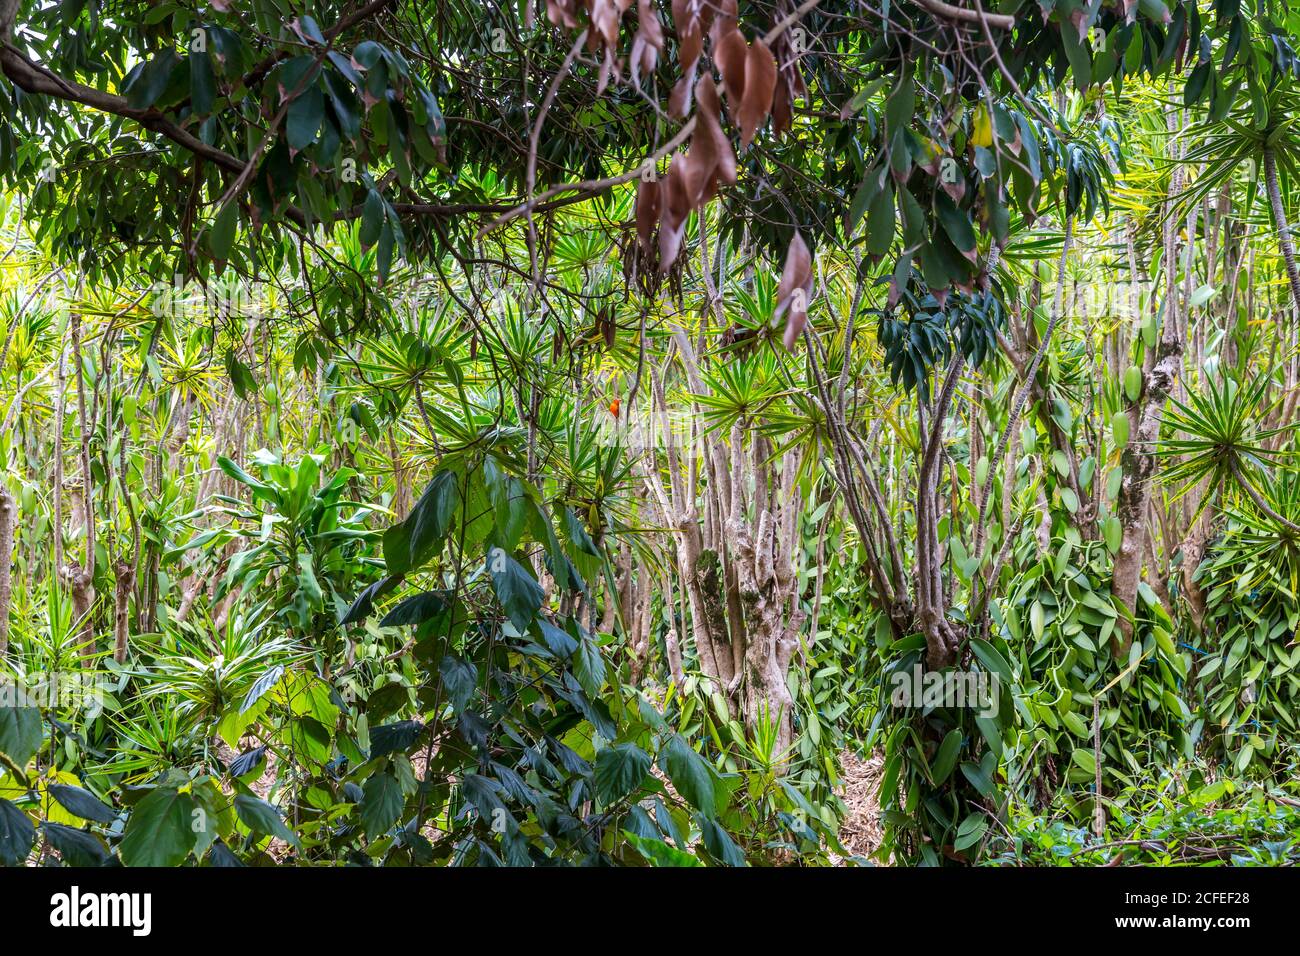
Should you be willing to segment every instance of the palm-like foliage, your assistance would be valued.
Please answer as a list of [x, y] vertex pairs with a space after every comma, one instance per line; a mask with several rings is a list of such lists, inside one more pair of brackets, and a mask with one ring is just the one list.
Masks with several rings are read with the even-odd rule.
[[1292, 457], [1293, 452], [1276, 448], [1278, 437], [1294, 429], [1295, 424], [1269, 429], [1258, 429], [1256, 421], [1267, 392], [1268, 380], [1262, 376], [1243, 388], [1228, 376], [1207, 376], [1205, 393], [1191, 393], [1185, 402], [1175, 399], [1165, 421], [1175, 436], [1161, 441], [1159, 454], [1168, 461], [1162, 475], [1164, 480], [1181, 486], [1177, 498], [1207, 479], [1213, 488], [1237, 487], [1259, 505], [1258, 485], [1265, 482], [1271, 469]]
[[230, 616], [219, 632], [210, 621], [187, 622], [169, 627], [172, 650], [162, 650], [150, 671], [135, 674], [143, 683], [142, 698], [164, 698], [172, 710], [188, 722], [219, 721], [234, 707], [241, 709], [247, 694], [256, 682], [275, 667], [286, 667], [306, 657], [306, 651], [284, 635], [272, 636], [267, 633], [270, 618], [264, 605]]

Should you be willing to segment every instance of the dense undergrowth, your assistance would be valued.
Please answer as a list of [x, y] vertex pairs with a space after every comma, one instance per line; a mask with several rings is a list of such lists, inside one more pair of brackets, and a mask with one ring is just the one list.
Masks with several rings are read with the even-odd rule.
[[[1, 49], [0, 162], [5, 178], [0, 248], [0, 862], [9, 865], [1283, 865], [1300, 857], [1300, 464], [1300, 279], [1288, 224], [1300, 154], [1293, 15], [1246, 4], [1053, 4], [990, 31], [928, 15], [929, 5], [760, 4], [706, 15], [673, 9], [674, 28], [710, 44], [673, 140], [649, 92], [611, 74], [623, 10], [589, 5], [615, 26], [563, 57], [576, 12], [559, 2], [517, 39], [550, 70], [525, 70], [522, 93], [478, 53], [435, 65], [408, 4], [323, 31], [309, 17], [247, 33], [168, 3], [141, 25], [65, 38], [46, 19], [84, 25], [82, 5], [22, 10], [18, 46]], [[879, 807], [879, 844], [845, 847], [840, 824], [865, 798], [844, 788], [844, 754], [881, 761], [867, 804]], [[637, 3], [638, 62], [669, 84], [682, 43], [655, 43], [656, 3]], [[28, 72], [38, 52], [67, 72], [110, 80], [124, 103]], [[478, 11], [446, 5], [448, 42], [478, 43]], [[320, 184], [356, 148], [362, 177], [334, 194]], [[64, 178], [32, 179], [49, 144], [66, 149]], [[216, 51], [172, 49], [193, 18]], [[534, 135], [497, 142], [519, 110]], [[626, 163], [601, 136], [625, 137]]]

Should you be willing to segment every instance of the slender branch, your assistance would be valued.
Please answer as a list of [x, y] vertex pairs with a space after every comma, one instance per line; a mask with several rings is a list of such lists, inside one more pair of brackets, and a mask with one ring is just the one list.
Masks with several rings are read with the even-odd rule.
[[938, 0], [915, 0], [918, 4], [934, 15], [965, 23], [976, 24], [1007, 30], [1013, 29], [1016, 21], [1013, 16], [966, 9]]

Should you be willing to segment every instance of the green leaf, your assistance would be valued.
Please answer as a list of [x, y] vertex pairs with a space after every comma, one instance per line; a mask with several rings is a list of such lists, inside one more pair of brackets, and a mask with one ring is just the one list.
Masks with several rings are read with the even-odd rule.
[[539, 618], [537, 622], [540, 628], [543, 640], [552, 654], [561, 659], [568, 659], [578, 650], [579, 644], [571, 635], [543, 618]]
[[962, 733], [959, 729], [953, 729], [945, 737], [941, 744], [931, 765], [931, 773], [933, 782], [936, 786], [944, 783], [953, 771], [961, 747]]
[[457, 714], [464, 710], [477, 687], [478, 677], [477, 669], [473, 663], [464, 661], [449, 652], [439, 661], [439, 672], [442, 683]]
[[313, 608], [319, 606], [323, 598], [323, 593], [315, 572], [312, 553], [303, 552], [298, 555], [299, 572], [297, 578], [300, 592]]
[[968, 215], [956, 205], [946, 192], [938, 189], [935, 193], [935, 210], [944, 229], [954, 246], [963, 253], [972, 253], [976, 248], [976, 238]]
[[573, 660], [574, 675], [585, 691], [592, 697], [596, 697], [604, 683], [606, 671], [605, 663], [599, 647], [594, 640], [584, 634]]
[[61, 806], [76, 817], [104, 824], [112, 824], [118, 816], [116, 811], [102, 802], [89, 791], [77, 786], [56, 783], [49, 785], [48, 792]]
[[652, 761], [648, 754], [633, 743], [610, 745], [596, 754], [594, 776], [597, 792], [603, 803], [607, 805], [621, 798], [639, 787], [650, 770]]
[[845, 235], [850, 238], [855, 234], [858, 225], [880, 191], [881, 170], [872, 167], [867, 170], [850, 204], [845, 221]]
[[145, 63], [138, 72], [134, 72], [123, 88], [129, 107], [134, 110], [145, 110], [153, 106], [166, 89], [173, 70], [179, 61], [174, 50], [166, 49]]
[[[40, 712], [36, 707], [18, 706], [25, 701], [18, 699], [0, 701], [0, 751], [19, 768], [24, 768], [39, 749], [43, 738], [43, 727]], [[0, 686], [0, 693], [17, 695], [16, 688], [11, 685], [7, 688]]]
[[36, 835], [35, 827], [25, 813], [8, 800], [0, 799], [0, 864], [10, 867], [15, 867], [23, 864], [35, 843]]
[[391, 627], [421, 624], [445, 610], [449, 605], [450, 592], [439, 590], [420, 593], [403, 599], [379, 622], [381, 627]]
[[241, 794], [234, 797], [234, 806], [240, 820], [252, 831], [277, 838], [294, 846], [300, 845], [297, 836], [288, 829], [277, 809], [267, 802], [252, 796]]
[[258, 700], [268, 692], [279, 682], [285, 671], [284, 665], [277, 664], [272, 666], [260, 676], [250, 688], [240, 706], [240, 714], [244, 714], [256, 704]]
[[984, 813], [977, 811], [968, 815], [959, 827], [953, 845], [954, 850], [960, 852], [978, 844], [987, 830], [988, 820]]
[[912, 120], [915, 109], [915, 93], [913, 80], [910, 74], [905, 74], [886, 102], [885, 115], [887, 130], [890, 135], [909, 126]]
[[657, 867], [699, 867], [703, 865], [698, 859], [689, 854], [670, 846], [662, 840], [651, 837], [641, 836], [624, 829], [624, 835], [632, 845], [648, 862]]
[[94, 834], [65, 825], [51, 822], [44, 822], [42, 828], [51, 846], [58, 851], [65, 865], [76, 867], [91, 867], [102, 866], [109, 860], [110, 854], [101, 840]]
[[497, 597], [510, 620], [517, 630], [524, 632], [542, 605], [544, 593], [539, 583], [516, 560], [500, 547], [489, 548], [487, 556], [487, 567]]
[[1110, 515], [1102, 522], [1102, 532], [1107, 547], [1112, 554], [1117, 554], [1122, 544], [1123, 528], [1121, 523], [1116, 516]]
[[324, 94], [319, 84], [314, 83], [297, 96], [289, 106], [286, 124], [286, 139], [291, 150], [300, 151], [314, 143], [320, 130], [324, 115]]
[[367, 194], [363, 207], [359, 233], [359, 241], [364, 252], [372, 247], [379, 239], [386, 216], [385, 205], [381, 196], [376, 190], [370, 189]]
[[405, 802], [399, 783], [394, 777], [386, 773], [378, 773], [371, 776], [363, 788], [363, 799], [361, 805], [361, 816], [364, 831], [368, 839], [373, 839], [389, 830], [398, 820], [402, 812]]
[[388, 575], [366, 587], [363, 591], [358, 594], [340, 622], [340, 627], [360, 622], [369, 616], [373, 610], [373, 603], [399, 585], [403, 579], [401, 575]]
[[119, 851], [126, 866], [173, 867], [182, 864], [196, 844], [197, 832], [194, 800], [189, 793], [182, 793], [171, 787], [160, 787], [142, 799], [134, 808], [127, 823]]
[[1051, 460], [1054, 468], [1059, 475], [1063, 477], [1068, 476], [1070, 472], [1069, 461], [1063, 451], [1059, 449], [1053, 449], [1051, 456]]
[[896, 225], [895, 207], [893, 190], [887, 186], [876, 194], [868, 209], [866, 245], [869, 254], [882, 256], [887, 254], [892, 244]]
[[970, 645], [974, 654], [989, 671], [995, 675], [1006, 686], [1010, 686], [1013, 681], [1013, 674], [1010, 666], [1002, 654], [998, 652], [992, 644], [980, 638], [970, 638]]
[[451, 529], [461, 498], [459, 479], [455, 472], [443, 469], [436, 473], [404, 521], [388, 529], [383, 536], [384, 559], [388, 572], [393, 575], [403, 574], [423, 564], [435, 550], [441, 547]]
[[[218, 212], [208, 233], [208, 247], [214, 259], [221, 262], [228, 260], [234, 241], [238, 219], [238, 203], [233, 201], [226, 202]], [[242, 393], [240, 397], [245, 397]]]
[[1088, 774], [1095, 774], [1096, 770], [1096, 761], [1095, 756], [1092, 750], [1087, 748], [1078, 748], [1071, 752], [1071, 758], [1074, 763]]
[[696, 809], [706, 814], [713, 814], [715, 792], [712, 771], [705, 760], [691, 748], [683, 737], [675, 733], [659, 756], [659, 764], [681, 796]]
[[[369, 733], [369, 755], [371, 759], [394, 752], [406, 752], [417, 740], [424, 728], [424, 724], [416, 719], [371, 727]], [[400, 689], [405, 697], [405, 689], [401, 685], [393, 684], [388, 686]], [[374, 701], [374, 694], [370, 700]]]
[[706, 816], [700, 815], [699, 820], [701, 836], [707, 850], [712, 857], [727, 866], [742, 867], [746, 865], [744, 854], [724, 829], [718, 823]]
[[205, 52], [193, 52], [188, 56], [190, 71], [190, 95], [193, 112], [200, 116], [206, 116], [212, 112], [216, 94], [215, 80], [210, 55]]
[[968, 761], [961, 764], [962, 773], [972, 785], [985, 797], [993, 798], [996, 792], [993, 776], [996, 769], [997, 760], [991, 751], [986, 751], [978, 764]]
[[[233, 350], [228, 350], [226, 357], [226, 370], [235, 392], [240, 399], [247, 399], [249, 395], [255, 392], [257, 387], [256, 382], [249, 369], [235, 354]], [[214, 258], [223, 258], [214, 252]], [[260, 487], [262, 483], [254, 483]]]

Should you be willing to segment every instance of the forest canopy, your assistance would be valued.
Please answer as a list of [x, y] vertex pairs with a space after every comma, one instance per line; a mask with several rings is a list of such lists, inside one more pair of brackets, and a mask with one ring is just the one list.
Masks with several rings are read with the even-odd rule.
[[1300, 168], [1300, 15], [1267, 0], [584, 0], [293, 3], [288, 0], [0, 0], [0, 864], [9, 865], [793, 865], [1290, 864], [1300, 857], [1300, 464], [1300, 283], [1292, 227]]

